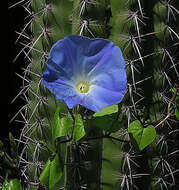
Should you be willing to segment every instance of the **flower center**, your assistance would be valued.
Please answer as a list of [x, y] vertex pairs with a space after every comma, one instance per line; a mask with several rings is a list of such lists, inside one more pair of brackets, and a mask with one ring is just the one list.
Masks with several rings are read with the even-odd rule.
[[76, 86], [77, 90], [81, 93], [88, 93], [90, 86], [88, 82], [84, 81], [81, 82], [77, 84], [79, 85]]

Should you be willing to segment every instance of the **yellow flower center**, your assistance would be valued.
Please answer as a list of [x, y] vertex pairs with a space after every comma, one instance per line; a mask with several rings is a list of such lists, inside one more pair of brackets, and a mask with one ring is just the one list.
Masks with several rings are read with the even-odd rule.
[[88, 82], [87, 81], [83, 81], [79, 83], [78, 83], [76, 87], [79, 92], [82, 93], [88, 93], [90, 86]]

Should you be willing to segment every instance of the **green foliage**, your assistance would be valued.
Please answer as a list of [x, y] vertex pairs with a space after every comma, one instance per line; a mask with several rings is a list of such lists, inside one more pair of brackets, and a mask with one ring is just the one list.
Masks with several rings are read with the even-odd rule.
[[73, 131], [73, 137], [72, 137], [75, 142], [76, 142], [85, 136], [85, 131], [83, 121], [81, 115], [79, 114], [76, 115], [74, 123], [74, 127], [73, 128], [73, 123], [71, 119], [68, 117], [64, 117], [60, 118], [60, 109], [61, 108], [57, 107], [54, 117], [54, 122], [52, 132], [52, 136], [54, 143], [56, 139], [60, 137], [67, 136], [67, 135], [72, 133]]
[[60, 107], [57, 107], [54, 117], [54, 122], [52, 130], [52, 136], [54, 143], [56, 139], [60, 137], [61, 137], [68, 135], [71, 131], [72, 133], [72, 120], [68, 117], [64, 117], [60, 118]]
[[44, 166], [41, 174], [39, 178], [42, 183], [48, 187], [49, 186], [49, 182], [50, 170], [51, 163], [50, 159], [48, 159]]
[[6, 179], [3, 184], [2, 186], [2, 190], [22, 190], [21, 184], [20, 183], [18, 179], [15, 179], [9, 181], [9, 183], [7, 179]]
[[[121, 48], [126, 61], [126, 66], [128, 77], [128, 91], [122, 105], [119, 115], [126, 115], [128, 121], [118, 133], [123, 137], [128, 138], [127, 130], [132, 138], [132, 144], [123, 146], [121, 152], [123, 160], [121, 164], [119, 175], [118, 185], [115, 184], [111, 189], [136, 189], [134, 188], [143, 189], [142, 184], [145, 184], [145, 188], [154, 190], [175, 188], [176, 185], [172, 179], [178, 165], [170, 161], [168, 154], [175, 152], [178, 148], [171, 145], [169, 140], [178, 138], [178, 131], [176, 119], [173, 117], [173, 113], [176, 112], [175, 108], [177, 104], [177, 97], [172, 101], [172, 96], [175, 90], [171, 93], [168, 91], [178, 83], [179, 77], [177, 69], [177, 48], [174, 41], [178, 39], [178, 25], [176, 22], [179, 18], [178, 12], [175, 8], [179, 6], [178, 1], [147, 1], [133, 0], [128, 2], [121, 0], [119, 1], [111, 0], [112, 18], [111, 16], [110, 23], [112, 27], [109, 39]], [[162, 159], [165, 159], [165, 164], [161, 167]], [[172, 116], [168, 118], [168, 112], [172, 112]], [[160, 123], [159, 129], [153, 127]], [[144, 150], [139, 153], [136, 149], [136, 145], [139, 150]], [[170, 167], [168, 172], [163, 168]], [[162, 177], [168, 175], [167, 179]], [[138, 179], [135, 179], [136, 175], [138, 175]], [[168, 184], [169, 179], [172, 183]], [[169, 106], [171, 103], [173, 107]], [[140, 120], [143, 124], [139, 123]], [[143, 128], [143, 126], [149, 126]], [[155, 140], [155, 143], [151, 143]], [[163, 181], [160, 181], [161, 177]]]
[[154, 126], [151, 125], [146, 127], [147, 128], [143, 128], [142, 123], [141, 125], [140, 121], [136, 120], [132, 122], [129, 127], [128, 132], [130, 136], [131, 134], [132, 140], [132, 142], [133, 140], [135, 144], [136, 143], [138, 147], [137, 148], [141, 151], [147, 146], [149, 145], [155, 140], [156, 136], [156, 131], [154, 127]]
[[73, 134], [73, 138], [76, 143], [78, 141], [85, 136], [85, 133], [84, 126], [82, 118], [80, 114], [77, 114], [75, 118], [75, 121]]
[[124, 115], [120, 115], [120, 118], [119, 115], [119, 105], [113, 105], [102, 109], [102, 111], [98, 113], [94, 113], [93, 116], [92, 121], [94, 125], [95, 126], [100, 129], [106, 131], [104, 132], [108, 132], [112, 133], [117, 131], [125, 125], [125, 122]]
[[41, 182], [50, 190], [54, 187], [55, 184], [59, 181], [62, 176], [62, 168], [60, 164], [60, 160], [58, 155], [57, 154], [51, 162], [51, 159], [48, 159], [44, 167], [39, 179], [40, 179]]
[[[12, 134], [10, 132], [9, 134], [9, 142], [10, 148], [9, 146], [9, 151], [7, 151], [7, 146], [4, 144], [5, 142], [0, 141], [0, 175], [2, 179], [6, 177], [4, 176], [10, 176], [9, 180], [10, 179], [11, 179], [19, 177], [20, 171], [18, 167], [19, 159], [18, 148], [14, 138]], [[3, 181], [6, 181], [8, 183], [10, 182], [6, 180], [8, 179], [6, 178], [7, 179]]]
[[14, 158], [16, 158], [16, 159], [18, 163], [18, 150], [17, 145], [13, 136], [12, 133], [9, 133], [9, 140], [11, 148], [11, 153]]
[[175, 109], [175, 114], [177, 119], [179, 120], [179, 111], [176, 107]]
[[102, 109], [101, 112], [97, 113], [95, 113], [94, 112], [93, 117], [99, 117], [112, 114], [118, 112], [118, 105], [111, 105], [113, 106], [109, 106], [107, 107]]
[[[146, 1], [136, 0], [73, 0], [34, 0], [30, 1], [21, 1], [29, 15], [30, 20], [20, 34], [19, 38], [25, 38], [24, 45], [22, 52], [30, 63], [24, 71], [22, 90], [18, 93], [28, 102], [18, 113], [22, 116], [24, 125], [19, 142], [23, 143], [24, 147], [18, 159], [16, 143], [11, 134], [9, 134], [12, 156], [16, 158], [14, 165], [13, 158], [1, 150], [1, 156], [10, 167], [16, 168], [18, 161], [23, 175], [34, 183], [41, 181], [48, 189], [58, 189], [63, 188], [70, 190], [74, 188], [79, 189], [110, 190], [119, 189], [124, 190], [143, 189], [145, 183], [145, 189], [160, 190], [166, 189], [175, 190], [178, 184], [177, 177], [178, 167], [178, 123], [179, 117], [177, 84], [179, 80], [177, 47], [179, 38], [179, 10], [179, 1], [157, 0]], [[92, 113], [88, 110], [77, 107], [71, 110], [67, 109], [65, 104], [54, 99], [53, 95], [41, 85], [41, 75], [45, 68], [44, 64], [48, 56], [51, 47], [58, 40], [71, 33], [96, 38], [105, 38], [112, 41], [121, 48], [125, 59], [128, 78], [128, 90], [122, 103], [105, 108], [99, 113]], [[27, 184], [24, 188], [28, 190], [36, 190], [40, 187]], [[25, 31], [30, 28], [33, 36], [28, 37]], [[171, 98], [176, 91], [176, 98]], [[121, 145], [120, 138], [125, 140]], [[105, 138], [104, 146], [102, 138]]]
[[106, 115], [98, 117], [96, 117], [92, 118], [92, 123], [98, 128], [107, 132], [111, 132], [110, 133], [118, 131], [123, 125], [124, 127], [125, 121], [121, 119], [123, 118], [118, 118], [118, 114], [109, 114], [111, 115]]

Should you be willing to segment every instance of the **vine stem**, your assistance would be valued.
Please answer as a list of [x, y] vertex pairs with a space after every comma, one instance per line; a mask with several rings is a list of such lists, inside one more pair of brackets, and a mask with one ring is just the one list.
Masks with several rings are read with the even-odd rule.
[[[129, 143], [131, 141], [129, 140], [125, 140], [121, 139], [108, 135], [100, 135], [102, 136], [91, 137], [84, 139], [87, 141], [100, 139], [105, 138], [107, 138], [115, 140], [121, 142]], [[72, 141], [72, 137], [70, 137], [70, 138], [60, 142], [58, 143], [66, 143]]]
[[42, 183], [41, 182], [27, 181], [25, 182], [30, 185], [35, 186], [43, 187]]
[[171, 110], [171, 105], [175, 98], [177, 94], [178, 86], [177, 84], [176, 86], [176, 90], [171, 99], [168, 105], [168, 113], [166, 117], [160, 122], [155, 126], [155, 129], [159, 127], [161, 125], [172, 115]]
[[165, 122], [171, 115], [171, 113], [168, 113], [166, 117], [160, 122], [155, 126], [155, 130], [157, 128]]
[[121, 142], [125, 142], [129, 143], [130, 141], [120, 139], [109, 135], [101, 135], [103, 136], [92, 137], [85, 139], [86, 141], [99, 139], [102, 138], [107, 138], [115, 140]]

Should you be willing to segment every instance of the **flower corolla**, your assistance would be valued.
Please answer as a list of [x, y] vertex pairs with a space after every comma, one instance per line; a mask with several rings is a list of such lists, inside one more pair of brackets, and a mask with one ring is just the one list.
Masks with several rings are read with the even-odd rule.
[[49, 89], [55, 96], [55, 98], [65, 102], [70, 109], [79, 104], [95, 112], [100, 112], [102, 108], [115, 104], [118, 104], [122, 99], [126, 91], [126, 82], [127, 84], [125, 64], [121, 51], [119, 47], [114, 45], [111, 41], [104, 39], [97, 38], [95, 39], [91, 39], [86, 37], [74, 35], [68, 35], [63, 39], [58, 41], [53, 45], [48, 59], [46, 62], [47, 67], [43, 74], [43, 79], [42, 81], [45, 87]]

